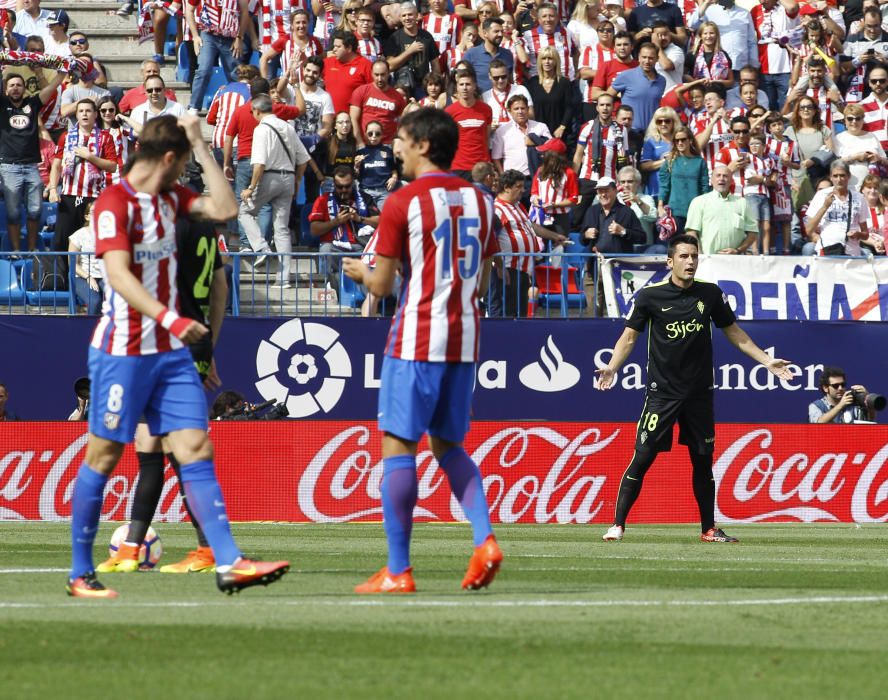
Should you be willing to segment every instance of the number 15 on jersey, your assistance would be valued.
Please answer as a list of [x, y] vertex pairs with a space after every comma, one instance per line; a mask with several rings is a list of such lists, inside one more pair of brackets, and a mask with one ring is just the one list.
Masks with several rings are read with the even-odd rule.
[[476, 217], [458, 217], [454, 219], [448, 219], [441, 222], [432, 234], [438, 250], [437, 259], [441, 279], [448, 280], [453, 278], [453, 253], [452, 249], [453, 241], [452, 228], [455, 224], [457, 231], [456, 252], [457, 270], [461, 279], [473, 279], [478, 273], [481, 260], [480, 220]]

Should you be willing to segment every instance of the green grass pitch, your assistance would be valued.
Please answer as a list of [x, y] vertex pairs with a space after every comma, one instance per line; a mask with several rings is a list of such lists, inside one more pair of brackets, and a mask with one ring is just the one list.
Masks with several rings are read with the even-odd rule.
[[[507, 559], [490, 590], [470, 593], [458, 589], [470, 552], [470, 530], [464, 525], [418, 525], [414, 532], [413, 562], [419, 593], [408, 597], [357, 597], [350, 590], [384, 563], [385, 543], [381, 525], [236, 524], [234, 531], [243, 551], [261, 558], [288, 558], [293, 570], [278, 583], [228, 598], [217, 591], [212, 575], [109, 574], [101, 580], [121, 593], [115, 601], [78, 601], [64, 596], [63, 585], [69, 560], [68, 525], [2, 522], [0, 526], [0, 695], [4, 698], [124, 698], [442, 698], [449, 700], [484, 698], [743, 698], [883, 698], [888, 696], [885, 661], [888, 636], [888, 531], [884, 526], [825, 525], [774, 525], [725, 528], [742, 539], [739, 545], [699, 544], [695, 526], [631, 526], [623, 543], [603, 543], [601, 526], [498, 526], [497, 533]], [[159, 525], [167, 563], [179, 559], [193, 545], [190, 525]], [[103, 522], [97, 541], [106, 543], [116, 524]]]

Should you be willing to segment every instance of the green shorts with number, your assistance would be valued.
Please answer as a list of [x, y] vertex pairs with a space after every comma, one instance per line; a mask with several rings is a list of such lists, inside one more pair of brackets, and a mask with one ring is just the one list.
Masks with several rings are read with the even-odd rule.
[[677, 421], [680, 428], [679, 443], [687, 445], [690, 450], [697, 453], [710, 453], [714, 450], [715, 434], [713, 399], [712, 392], [678, 399], [663, 398], [647, 393], [642, 414], [637, 426], [635, 449], [639, 451], [671, 451], [673, 435], [673, 427]]

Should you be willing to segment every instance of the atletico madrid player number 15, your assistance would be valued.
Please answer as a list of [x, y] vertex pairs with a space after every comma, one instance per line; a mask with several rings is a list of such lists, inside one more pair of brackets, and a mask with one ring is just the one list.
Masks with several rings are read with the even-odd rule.
[[388, 564], [355, 589], [357, 593], [411, 593], [416, 590], [409, 555], [413, 512], [417, 498], [416, 459], [418, 440], [427, 433], [432, 451], [472, 527], [475, 546], [461, 587], [475, 590], [491, 583], [503, 559], [490, 525], [488, 506], [479, 469], [462, 447], [468, 429], [475, 367], [478, 355], [480, 328], [478, 290], [486, 287], [492, 257], [498, 250], [493, 228], [493, 207], [490, 197], [449, 172], [459, 139], [457, 124], [449, 114], [433, 108], [421, 108], [401, 120], [397, 147], [405, 177], [414, 181], [388, 198], [380, 221], [374, 271], [358, 260], [344, 260], [344, 273], [367, 286], [374, 296], [384, 297], [391, 293], [398, 268], [403, 278], [399, 301], [385, 350], [379, 398], [379, 428], [383, 433], [383, 479], [381, 489], [385, 533], [388, 545]]

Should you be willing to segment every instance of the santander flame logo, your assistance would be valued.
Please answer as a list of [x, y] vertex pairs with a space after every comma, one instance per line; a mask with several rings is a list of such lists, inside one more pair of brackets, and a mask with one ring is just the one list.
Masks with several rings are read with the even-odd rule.
[[564, 391], [573, 387], [579, 382], [581, 374], [578, 368], [566, 361], [550, 334], [545, 344], [540, 350], [540, 360], [524, 367], [519, 374], [519, 379], [523, 385], [533, 390], [541, 392], [555, 392]]

